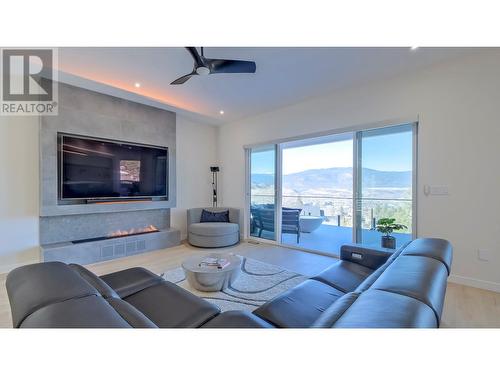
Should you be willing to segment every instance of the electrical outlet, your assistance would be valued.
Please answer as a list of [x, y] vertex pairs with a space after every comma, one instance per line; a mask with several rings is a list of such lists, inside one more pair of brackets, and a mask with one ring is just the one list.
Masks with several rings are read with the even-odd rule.
[[479, 249], [477, 255], [478, 260], [487, 262], [490, 261], [491, 257], [491, 251], [489, 250]]

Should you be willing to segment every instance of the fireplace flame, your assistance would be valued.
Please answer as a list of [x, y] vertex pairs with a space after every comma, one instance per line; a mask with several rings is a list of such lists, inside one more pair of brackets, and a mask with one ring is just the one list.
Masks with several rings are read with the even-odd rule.
[[157, 232], [158, 228], [153, 225], [149, 225], [149, 226], [142, 228], [133, 228], [129, 230], [119, 230], [111, 232], [108, 236], [109, 237], [117, 237], [130, 235], [147, 233], [152, 232]]

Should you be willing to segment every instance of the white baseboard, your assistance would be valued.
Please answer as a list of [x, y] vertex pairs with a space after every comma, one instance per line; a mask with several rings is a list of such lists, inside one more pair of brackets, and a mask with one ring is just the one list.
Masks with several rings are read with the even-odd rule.
[[473, 287], [492, 291], [500, 293], [500, 283], [488, 281], [467, 277], [452, 274], [449, 276], [448, 281], [454, 283]]

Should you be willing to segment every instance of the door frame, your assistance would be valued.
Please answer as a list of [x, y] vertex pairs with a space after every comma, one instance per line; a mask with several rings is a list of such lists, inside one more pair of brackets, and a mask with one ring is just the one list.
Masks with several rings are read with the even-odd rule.
[[[332, 254], [316, 250], [288, 244], [281, 243], [281, 222], [282, 194], [282, 162], [283, 144], [288, 142], [297, 141], [345, 133], [353, 133], [353, 195], [352, 200], [353, 220], [352, 239], [353, 243], [357, 243], [358, 237], [357, 233], [358, 211], [356, 205], [358, 201], [359, 177], [359, 136], [362, 131], [372, 130], [407, 125], [411, 125], [412, 129], [412, 217], [412, 240], [417, 237], [417, 220], [418, 174], [418, 129], [419, 121], [417, 115], [417, 119], [405, 120], [397, 120], [354, 126], [341, 129], [315, 133], [294, 137], [284, 138], [272, 141], [257, 143], [243, 146], [245, 154], [245, 187], [244, 228], [244, 240], [270, 244], [332, 257]], [[251, 171], [251, 149], [271, 145], [275, 147], [275, 189], [274, 193], [275, 205], [275, 240], [270, 240], [251, 236], [250, 233]]]
[[358, 205], [361, 205], [362, 198], [361, 185], [359, 182], [361, 178], [362, 165], [361, 154], [362, 140], [361, 133], [364, 131], [369, 131], [382, 129], [395, 128], [402, 126], [406, 126], [411, 127], [412, 137], [412, 209], [411, 216], [412, 214], [411, 237], [413, 241], [417, 236], [417, 221], [418, 173], [418, 121], [410, 123], [395, 125], [391, 125], [379, 128], [370, 128], [356, 131], [354, 137], [354, 142], [353, 151], [354, 155], [353, 172], [353, 210], [356, 210], [353, 214], [353, 243], [361, 243], [361, 227], [358, 228], [358, 224], [361, 220], [361, 209], [358, 209]]

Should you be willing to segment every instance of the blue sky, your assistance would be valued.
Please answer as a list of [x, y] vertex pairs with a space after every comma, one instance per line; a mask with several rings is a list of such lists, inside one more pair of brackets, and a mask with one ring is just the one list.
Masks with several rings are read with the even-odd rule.
[[[408, 131], [399, 133], [367, 136], [363, 138], [362, 159], [364, 167], [384, 171], [410, 171], [412, 167], [412, 133]], [[351, 140], [300, 147], [288, 148], [283, 149], [283, 174], [295, 173], [310, 169], [317, 169], [337, 167], [352, 167], [353, 153]], [[274, 173], [274, 154], [272, 150], [252, 152], [252, 173]], [[371, 135], [367, 131], [365, 135]]]

